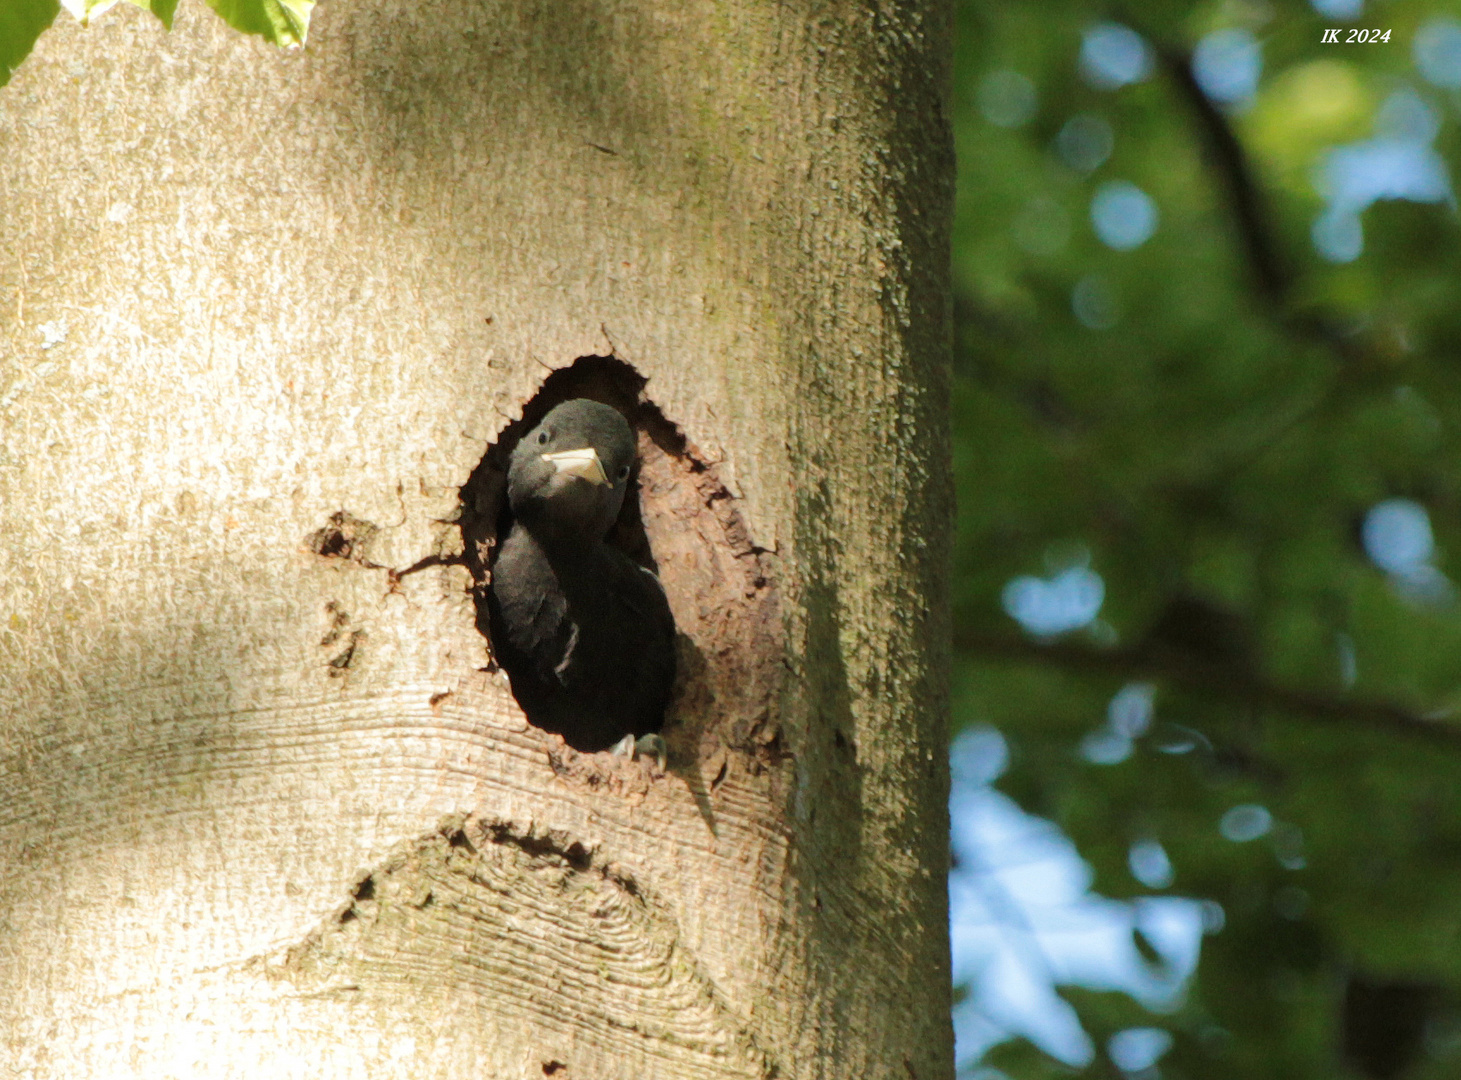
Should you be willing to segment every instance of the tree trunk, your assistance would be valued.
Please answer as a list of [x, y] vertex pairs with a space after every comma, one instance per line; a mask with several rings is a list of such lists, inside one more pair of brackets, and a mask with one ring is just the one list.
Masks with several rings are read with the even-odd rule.
[[[306, 50], [286, 54], [229, 32], [200, 5], [184, 6], [172, 35], [125, 5], [87, 29], [59, 20], [0, 98], [0, 988], [0, 1063], [33, 1077], [177, 1077], [937, 1078], [951, 1075], [945, 893], [949, 483], [945, 378], [951, 154], [942, 108], [951, 29], [946, 2], [503, 0], [461, 4], [382, 1], [321, 6]], [[639, 514], [680, 626], [682, 682], [666, 728], [670, 765], [577, 752], [524, 720], [479, 628], [505, 450], [546, 404], [582, 393], [623, 405], [641, 430]]]

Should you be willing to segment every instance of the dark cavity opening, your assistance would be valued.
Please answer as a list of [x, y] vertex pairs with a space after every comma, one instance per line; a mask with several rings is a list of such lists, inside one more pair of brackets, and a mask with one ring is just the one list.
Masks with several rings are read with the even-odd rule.
[[[647, 381], [630, 364], [611, 356], [586, 356], [547, 377], [518, 420], [506, 425], [461, 490], [464, 561], [472, 575], [478, 629], [492, 645], [488, 598], [499, 537], [505, 536], [512, 523], [506, 497], [507, 470], [514, 447], [556, 405], [579, 396], [609, 405], [624, 415], [638, 435], [638, 458], [620, 514], [607, 540], [633, 560], [658, 573], [676, 623], [676, 681], [662, 729], [671, 762], [697, 760], [730, 749], [747, 770], [756, 771], [782, 760], [778, 711], [785, 645], [776, 587], [776, 555], [755, 542], [715, 461], [709, 458], [643, 394]], [[570, 765], [549, 753], [555, 769], [565, 776]]]
[[[573, 398], [586, 398], [611, 406], [623, 414], [638, 437], [646, 436], [665, 453], [677, 456], [685, 454], [686, 440], [653, 404], [640, 398], [647, 381], [627, 363], [612, 356], [588, 356], [550, 374], [530, 401], [524, 405], [522, 418], [506, 425], [461, 490], [462, 510], [460, 519], [467, 565], [472, 575], [477, 628], [492, 645], [488, 599], [499, 538], [506, 536], [514, 521], [506, 495], [508, 466], [516, 445], [554, 407]], [[659, 573], [641, 515], [640, 462], [637, 457], [622, 507], [605, 541], [640, 565]], [[569, 732], [564, 736], [573, 745]]]

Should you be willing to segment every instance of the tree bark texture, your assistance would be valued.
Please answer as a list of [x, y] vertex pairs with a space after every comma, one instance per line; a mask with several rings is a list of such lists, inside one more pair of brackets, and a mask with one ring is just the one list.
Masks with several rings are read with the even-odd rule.
[[[378, 1], [321, 5], [307, 50], [286, 54], [230, 32], [200, 5], [183, 5], [173, 34], [125, 5], [85, 30], [62, 17], [0, 96], [0, 1058], [12, 1076], [176, 1077], [941, 1078], [951, 1075], [945, 894], [948, 589], [947, 238], [953, 166], [943, 110], [950, 28], [946, 1], [626, 0]], [[624, 404], [641, 429], [640, 518], [683, 634], [668, 767], [575, 751], [525, 722], [478, 626], [504, 451], [539, 403], [584, 392]]]

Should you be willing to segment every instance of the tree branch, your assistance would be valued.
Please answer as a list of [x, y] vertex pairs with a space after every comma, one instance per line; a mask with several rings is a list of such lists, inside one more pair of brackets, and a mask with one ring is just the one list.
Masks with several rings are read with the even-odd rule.
[[1280, 256], [1269, 221], [1268, 212], [1245, 152], [1225, 117], [1201, 88], [1192, 72], [1190, 55], [1169, 47], [1160, 50], [1161, 62], [1187, 105], [1196, 116], [1205, 142], [1222, 178], [1243, 245], [1260, 291], [1266, 300], [1280, 309], [1288, 302], [1291, 286], [1291, 275]]
[[1255, 280], [1260, 297], [1283, 325], [1303, 336], [1323, 344], [1352, 365], [1368, 361], [1370, 351], [1348, 337], [1322, 315], [1296, 312], [1292, 308], [1294, 275], [1281, 254], [1272, 226], [1268, 207], [1247, 154], [1224, 114], [1200, 87], [1192, 71], [1190, 54], [1182, 49], [1164, 45], [1157, 50], [1164, 70], [1197, 121], [1200, 133], [1225, 190], [1243, 250]]
[[1345, 696], [1275, 684], [1225, 664], [1206, 663], [1174, 654], [1141, 649], [1101, 649], [1061, 642], [1042, 643], [1008, 635], [981, 635], [955, 629], [955, 647], [980, 659], [996, 659], [1176, 684], [1188, 690], [1299, 715], [1319, 722], [1355, 724], [1461, 749], [1461, 726], [1426, 717], [1391, 701]]

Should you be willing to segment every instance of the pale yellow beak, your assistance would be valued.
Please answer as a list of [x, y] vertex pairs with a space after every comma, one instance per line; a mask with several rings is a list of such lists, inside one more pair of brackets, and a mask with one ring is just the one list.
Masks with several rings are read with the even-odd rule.
[[564, 473], [601, 485], [607, 486], [609, 482], [596, 452], [592, 447], [541, 454], [541, 459], [553, 464], [557, 473]]

